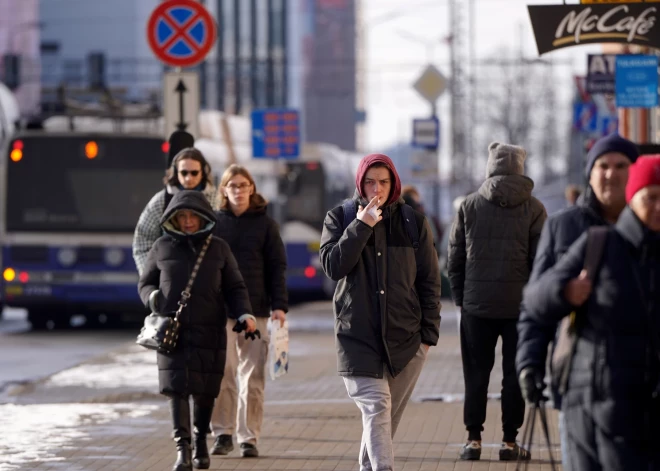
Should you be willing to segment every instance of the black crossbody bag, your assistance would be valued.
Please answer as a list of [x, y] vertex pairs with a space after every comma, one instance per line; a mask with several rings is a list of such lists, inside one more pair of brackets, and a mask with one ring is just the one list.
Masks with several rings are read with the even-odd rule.
[[200, 266], [206, 252], [213, 236], [209, 234], [199, 254], [195, 265], [189, 279], [186, 287], [181, 294], [181, 299], [178, 303], [179, 306], [177, 311], [163, 314], [153, 312], [145, 318], [143, 326], [137, 338], [136, 343], [148, 349], [157, 351], [163, 353], [170, 353], [175, 349], [179, 335], [181, 314], [191, 296], [190, 292]]

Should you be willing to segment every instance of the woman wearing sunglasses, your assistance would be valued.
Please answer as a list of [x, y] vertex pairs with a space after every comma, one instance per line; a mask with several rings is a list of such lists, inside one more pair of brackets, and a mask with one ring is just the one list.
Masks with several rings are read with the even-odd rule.
[[182, 190], [193, 190], [202, 192], [215, 211], [220, 207], [216, 189], [211, 180], [211, 168], [201, 152], [194, 148], [188, 147], [177, 153], [167, 171], [163, 181], [165, 188], [154, 195], [142, 212], [135, 230], [133, 244], [133, 255], [139, 274], [142, 274], [148, 253], [154, 243], [162, 234], [160, 226], [160, 219], [174, 194]]
[[232, 438], [235, 431], [242, 458], [258, 457], [257, 445], [263, 420], [265, 376], [269, 339], [267, 323], [269, 317], [275, 322], [284, 323], [288, 306], [288, 296], [286, 286], [286, 258], [284, 246], [276, 222], [266, 214], [266, 201], [257, 191], [252, 176], [245, 168], [238, 165], [230, 165], [223, 174], [220, 185], [221, 209], [217, 214], [215, 234], [229, 244], [247, 286], [251, 305], [261, 337], [252, 341], [233, 331], [236, 320], [227, 321], [227, 359], [221, 389], [211, 421], [215, 441], [212, 453], [216, 455], [226, 455], [234, 449]]

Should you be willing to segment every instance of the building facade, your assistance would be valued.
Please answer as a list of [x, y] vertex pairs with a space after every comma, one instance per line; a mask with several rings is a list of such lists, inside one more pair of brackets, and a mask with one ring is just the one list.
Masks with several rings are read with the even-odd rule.
[[[300, 110], [303, 139], [312, 142], [327, 142], [348, 150], [356, 150], [358, 121], [361, 115], [358, 111], [357, 29], [358, 0], [202, 0], [217, 22], [219, 32], [217, 42], [204, 63], [196, 67], [200, 74], [202, 107], [247, 116], [253, 108], [288, 107]], [[161, 93], [162, 74], [166, 69], [154, 56], [148, 46], [146, 30], [147, 19], [160, 0], [42, 0], [40, 4], [42, 81], [45, 95], [52, 95], [61, 84], [70, 89], [85, 89], [97, 82], [100, 74], [104, 85], [124, 99], [143, 101]]]
[[[40, 65], [39, 56], [41, 24], [39, 20], [38, 0], [0, 0], [0, 81], [5, 82], [16, 96], [22, 115], [31, 115], [38, 112], [40, 97]], [[18, 80], [18, 84], [13, 84], [14, 80]]]

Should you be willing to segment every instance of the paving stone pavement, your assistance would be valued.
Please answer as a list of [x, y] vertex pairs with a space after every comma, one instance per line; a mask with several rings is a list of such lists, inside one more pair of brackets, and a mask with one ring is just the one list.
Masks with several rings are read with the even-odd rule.
[[[130, 344], [37, 383], [12, 390], [0, 408], [0, 429], [5, 437], [0, 443], [0, 470], [166, 471], [171, 469], [175, 455], [166, 400], [157, 394], [155, 355]], [[337, 376], [333, 333], [325, 328], [315, 331], [310, 320], [305, 328], [291, 333], [289, 374], [275, 381], [268, 380], [266, 391], [266, 415], [257, 459], [242, 459], [236, 450], [226, 457], [212, 457], [211, 470], [322, 470], [349, 471], [358, 470], [357, 459], [361, 434], [361, 422], [358, 409], [348, 398], [341, 379]], [[482, 461], [460, 462], [458, 453], [466, 438], [462, 417], [463, 384], [455, 313], [449, 308], [444, 318], [439, 346], [431, 349], [424, 369], [395, 438], [395, 462], [397, 471], [487, 471], [514, 471], [516, 464], [497, 462], [501, 437], [499, 400], [489, 400]], [[548, 450], [537, 426], [529, 471], [550, 470]], [[549, 413], [554, 458], [559, 458], [556, 413]], [[501, 368], [497, 365], [491, 377], [490, 392], [495, 399], [501, 385]], [[314, 315], [331, 316], [328, 303], [310, 308]]]

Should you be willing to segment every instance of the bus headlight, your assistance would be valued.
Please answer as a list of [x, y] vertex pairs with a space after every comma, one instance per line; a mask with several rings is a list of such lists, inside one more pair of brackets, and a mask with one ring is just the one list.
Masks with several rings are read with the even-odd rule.
[[113, 267], [116, 267], [120, 265], [124, 262], [124, 253], [122, 249], [116, 248], [110, 248], [105, 251], [104, 256], [106, 264]]
[[16, 274], [15, 270], [12, 268], [6, 268], [3, 273], [3, 277], [5, 281], [10, 282], [14, 281]]
[[57, 253], [57, 259], [59, 263], [63, 266], [68, 267], [72, 265], [76, 262], [77, 258], [77, 254], [75, 250], [71, 248], [61, 248]]

